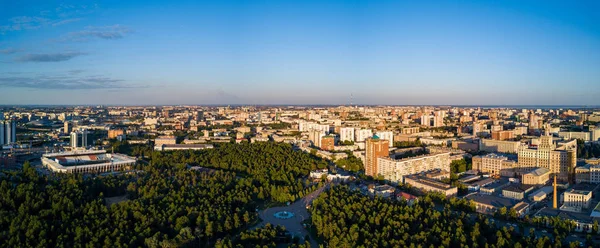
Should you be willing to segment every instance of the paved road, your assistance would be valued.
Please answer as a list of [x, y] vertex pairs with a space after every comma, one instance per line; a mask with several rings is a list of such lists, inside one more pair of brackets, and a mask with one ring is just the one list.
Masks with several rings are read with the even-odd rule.
[[[258, 214], [263, 221], [253, 228], [261, 227], [269, 223], [273, 225], [280, 225], [285, 227], [292, 235], [297, 236], [299, 235], [303, 240], [306, 235], [310, 237], [309, 233], [303, 226], [303, 221], [307, 219], [310, 215], [306, 208], [307, 206], [311, 204], [314, 199], [327, 188], [330, 186], [326, 185], [307, 195], [303, 198], [287, 206], [269, 208], [264, 210]], [[285, 211], [294, 213], [294, 217], [287, 219], [274, 218], [274, 214], [281, 211]], [[317, 242], [314, 239], [310, 238], [309, 242], [312, 247], [319, 247]]]

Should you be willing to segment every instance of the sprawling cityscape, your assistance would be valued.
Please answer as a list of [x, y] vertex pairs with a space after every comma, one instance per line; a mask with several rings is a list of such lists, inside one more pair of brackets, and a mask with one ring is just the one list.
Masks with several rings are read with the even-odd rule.
[[312, 1], [166, 1], [24, 0], [0, 2], [0, 247], [216, 247], [220, 248], [331, 247], [451, 247], [490, 248], [559, 247], [600, 247], [600, 1], [352, 1], [334, 0]]
[[[110, 212], [133, 215], [122, 220], [136, 228], [167, 228], [164, 235], [127, 240], [131, 246], [170, 242], [202, 246], [244, 244], [245, 236], [250, 243], [318, 246], [320, 241], [329, 246], [356, 246], [358, 242], [378, 246], [404, 246], [417, 240], [399, 238], [394, 241], [360, 240], [369, 235], [357, 233], [354, 240], [343, 225], [331, 230], [330, 222], [342, 218], [343, 222], [369, 225], [371, 220], [356, 219], [361, 212], [329, 205], [329, 201], [341, 201], [336, 194], [402, 207], [419, 205], [472, 227], [480, 223], [499, 235], [511, 235], [514, 243], [529, 242], [533, 244], [571, 243], [598, 245], [600, 212], [600, 108], [501, 108], [433, 106], [79, 106], [57, 107], [4, 107], [0, 132], [3, 150], [0, 159], [2, 182], [35, 180], [45, 194], [66, 194], [49, 191], [47, 184], [68, 187], [52, 180], [77, 180], [82, 192], [69, 208], [89, 208], [91, 204], [105, 215], [111, 216]], [[241, 199], [228, 199], [218, 205], [192, 205], [154, 220], [168, 226], [152, 227], [147, 213], [110, 205], [139, 204], [146, 208], [156, 208], [160, 198], [176, 193], [184, 201], [192, 201], [181, 187], [188, 187], [201, 197], [216, 190], [205, 186], [206, 180], [223, 181], [223, 194]], [[29, 240], [26, 233], [18, 233], [14, 221], [22, 221], [21, 208], [9, 209], [8, 203], [25, 205], [30, 201], [19, 186], [2, 183], [5, 219], [3, 235], [16, 245]], [[48, 210], [43, 206], [30, 206], [39, 218], [53, 218], [54, 199], [48, 199]], [[145, 189], [156, 180], [166, 180], [169, 174], [179, 180], [153, 189]], [[253, 191], [236, 191], [237, 180], [251, 182]], [[203, 215], [204, 207], [226, 211], [224, 216]], [[455, 236], [447, 239], [421, 241], [435, 245], [453, 244]], [[80, 241], [92, 242], [96, 232], [93, 225]], [[391, 223], [381, 223], [372, 228], [376, 233]], [[479, 238], [489, 242], [502, 238], [487, 235]], [[330, 212], [351, 211], [339, 217], [330, 216]], [[198, 185], [184, 186], [187, 180], [198, 180]], [[378, 217], [381, 206], [373, 206], [373, 215]], [[205, 220], [215, 225], [209, 235]], [[181, 231], [191, 227], [189, 236], [181, 237]], [[391, 212], [388, 222], [400, 217]], [[55, 239], [56, 244], [71, 241]], [[289, 217], [275, 217], [285, 212]], [[148, 190], [159, 190], [150, 196]]]

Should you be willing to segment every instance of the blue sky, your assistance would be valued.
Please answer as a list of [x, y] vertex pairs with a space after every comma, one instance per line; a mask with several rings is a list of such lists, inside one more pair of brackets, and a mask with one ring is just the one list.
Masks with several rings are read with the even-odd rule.
[[352, 93], [355, 104], [516, 105], [600, 105], [600, 1], [288, 1], [65, 1], [19, 1], [0, 1], [0, 104], [126, 104], [131, 105], [196, 104], [347, 104]]

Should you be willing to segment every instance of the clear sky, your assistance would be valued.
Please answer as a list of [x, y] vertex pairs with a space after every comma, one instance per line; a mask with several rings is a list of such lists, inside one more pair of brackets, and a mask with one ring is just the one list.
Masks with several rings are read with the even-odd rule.
[[452, 1], [104, 1], [0, 1], [0, 104], [126, 104], [130, 105], [227, 104], [348, 104], [352, 93], [354, 104], [511, 105], [600, 105], [600, 1], [488, 1], [474, 0]]

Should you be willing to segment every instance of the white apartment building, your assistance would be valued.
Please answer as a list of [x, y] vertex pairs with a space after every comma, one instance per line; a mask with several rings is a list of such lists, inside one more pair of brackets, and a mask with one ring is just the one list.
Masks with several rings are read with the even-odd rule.
[[393, 147], [394, 142], [393, 144], [394, 133], [391, 131], [379, 131], [375, 133], [380, 139], [387, 140], [389, 141], [389, 147]]
[[580, 139], [586, 141], [590, 141], [591, 139], [591, 133], [589, 132], [558, 132], [558, 136], [568, 140], [573, 139]]
[[381, 157], [377, 159], [378, 167], [377, 175], [382, 175], [384, 179], [389, 180], [392, 182], [400, 183], [404, 182], [404, 177], [410, 175], [432, 170], [437, 169], [444, 171], [450, 171], [450, 152], [442, 153], [430, 155], [425, 155], [397, 160], [391, 158]]
[[435, 111], [434, 116], [434, 127], [440, 127], [444, 126], [445, 111]]
[[322, 132], [325, 134], [329, 134], [329, 125], [324, 125], [312, 122], [299, 122], [299, 130], [300, 132], [304, 132], [313, 130], [317, 130]]
[[426, 126], [431, 126], [431, 120], [432, 116], [428, 115], [422, 115], [421, 118], [421, 125]]
[[358, 142], [363, 142], [368, 138], [373, 136], [372, 130], [370, 129], [356, 129], [355, 132], [355, 141]]
[[350, 141], [354, 142], [355, 140], [355, 129], [352, 127], [344, 127], [340, 128], [340, 141]]

